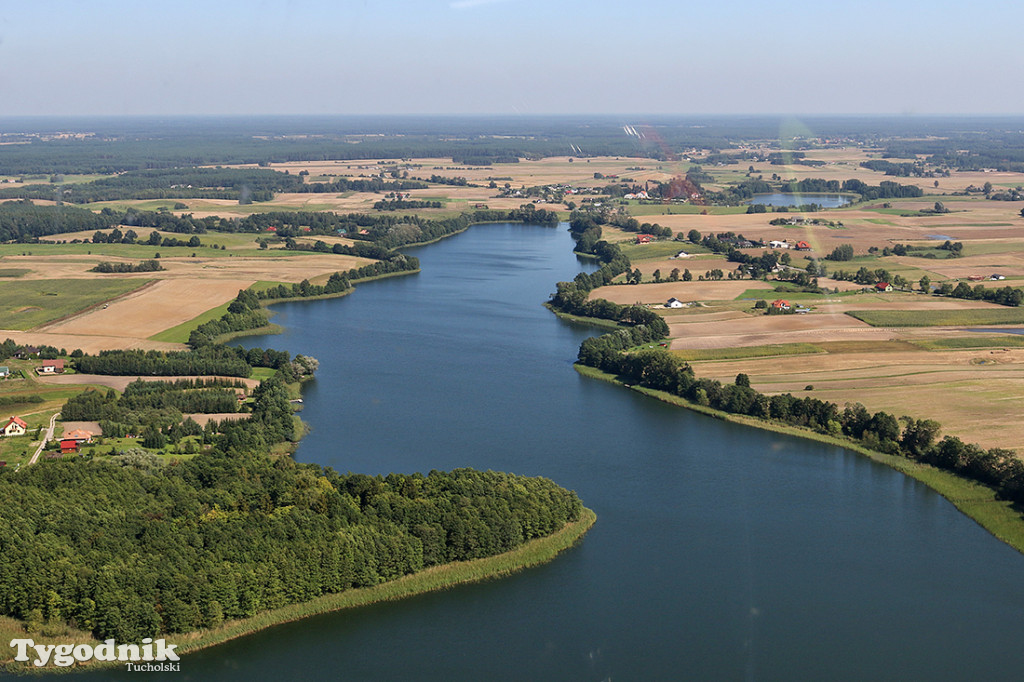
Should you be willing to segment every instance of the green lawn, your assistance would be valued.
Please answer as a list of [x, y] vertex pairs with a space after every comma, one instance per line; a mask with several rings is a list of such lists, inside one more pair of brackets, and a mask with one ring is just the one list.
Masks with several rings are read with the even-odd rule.
[[877, 327], [963, 326], [1013, 324], [1024, 324], [1024, 308], [1004, 308], [994, 309], [977, 309], [944, 310], [926, 311], [877, 310], [849, 311], [846, 314]]
[[[672, 240], [653, 242], [646, 244], [636, 244], [624, 243], [619, 245], [623, 253], [632, 261], [653, 260], [660, 260], [684, 251], [688, 253], [708, 253], [707, 249], [692, 244], [688, 242], [680, 242]], [[679, 259], [680, 269], [684, 269], [684, 265], [688, 259]]]
[[40, 325], [78, 312], [140, 288], [152, 280], [132, 279], [113, 279], [109, 280], [41, 280], [0, 282], [0, 327], [18, 330], [28, 330]]

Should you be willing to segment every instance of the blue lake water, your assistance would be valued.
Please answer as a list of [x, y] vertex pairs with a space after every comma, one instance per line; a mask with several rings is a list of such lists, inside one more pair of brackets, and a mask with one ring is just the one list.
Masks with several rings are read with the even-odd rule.
[[[599, 521], [579, 545], [550, 563], [507, 578], [285, 624], [184, 658], [179, 680], [919, 680], [1017, 680], [1024, 668], [1024, 557], [995, 539], [924, 485], [839, 448], [725, 423], [655, 401], [620, 387], [579, 376], [571, 366], [579, 343], [595, 330], [564, 323], [541, 306], [557, 282], [591, 266], [575, 259], [567, 230], [517, 225], [487, 225], [419, 250], [423, 273], [361, 285], [350, 297], [276, 305], [284, 334], [243, 341], [313, 355], [321, 361], [318, 378], [306, 388], [303, 417], [313, 428], [295, 456], [345, 471], [377, 474], [471, 467], [545, 476], [577, 491]], [[89, 673], [77, 679], [138, 679], [138, 672]]]

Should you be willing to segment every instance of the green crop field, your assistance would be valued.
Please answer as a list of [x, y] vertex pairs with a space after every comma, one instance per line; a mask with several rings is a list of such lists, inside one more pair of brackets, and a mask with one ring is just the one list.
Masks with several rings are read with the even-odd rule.
[[[654, 242], [647, 244], [634, 244], [624, 243], [620, 245], [623, 254], [627, 256], [631, 261], [662, 259], [672, 256], [682, 251], [693, 254], [699, 250], [704, 252], [708, 250], [696, 246], [688, 242], [666, 241], [664, 242]], [[680, 259], [680, 267], [684, 266], [687, 259]]]
[[712, 349], [693, 349], [673, 350], [673, 354], [686, 361], [705, 361], [746, 359], [752, 358], [823, 353], [823, 349], [816, 345], [808, 343], [792, 343], [743, 347]]
[[1024, 324], [1024, 308], [984, 308], [980, 309], [938, 310], [928, 311], [875, 310], [851, 311], [845, 313], [874, 327], [914, 327], [937, 326], [962, 326], [1016, 324]]
[[961, 349], [984, 348], [1024, 347], [1024, 335], [1019, 335], [1004, 333], [996, 335], [981, 337], [963, 337], [928, 340], [913, 340], [911, 344], [926, 350], [956, 350]]
[[0, 269], [0, 278], [18, 278], [31, 271], [29, 269], [7, 268], [5, 269]]
[[111, 280], [47, 280], [17, 281], [0, 283], [0, 327], [16, 330], [27, 330], [48, 322], [70, 315], [142, 287], [152, 280], [132, 279], [115, 279]]

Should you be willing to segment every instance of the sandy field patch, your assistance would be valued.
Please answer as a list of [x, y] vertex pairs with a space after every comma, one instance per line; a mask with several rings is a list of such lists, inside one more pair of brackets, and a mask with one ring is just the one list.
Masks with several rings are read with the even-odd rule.
[[66, 437], [69, 432], [76, 430], [85, 430], [93, 433], [93, 435], [98, 436], [102, 435], [102, 430], [98, 422], [82, 421], [69, 421], [65, 422], [61, 422], [62, 427], [61, 436], [62, 438]]
[[215, 281], [219, 279], [240, 280], [297, 282], [320, 275], [357, 268], [376, 261], [359, 257], [330, 254], [312, 254], [297, 256], [284, 256], [200, 258], [180, 257], [159, 259], [164, 271], [124, 274], [103, 274], [89, 271], [99, 262], [136, 262], [137, 259], [128, 259], [106, 256], [85, 255], [49, 256], [7, 256], [2, 259], [5, 266], [30, 269], [20, 280], [41, 279], [100, 279], [125, 278], [170, 280], [179, 279], [197, 279]]
[[893, 330], [872, 328], [867, 324], [846, 315], [808, 315], [751, 315], [741, 319], [710, 321], [681, 322], [676, 319], [670, 320], [671, 349], [714, 348], [834, 340], [849, 338], [892, 338]]
[[96, 308], [60, 321], [39, 327], [39, 331], [55, 334], [71, 334], [85, 336], [102, 336], [119, 335], [138, 338], [146, 338], [190, 320], [212, 308], [232, 300], [240, 290], [248, 288], [253, 280], [205, 280], [172, 279], [161, 280], [112, 301], [108, 306]]
[[722, 280], [718, 281], [705, 281], [648, 283], [636, 285], [615, 285], [600, 287], [592, 291], [589, 298], [594, 299], [602, 298], [620, 304], [631, 304], [638, 301], [649, 304], [662, 304], [673, 297], [685, 302], [694, 301], [723, 300], [732, 300], [748, 289], [764, 289], [770, 292], [773, 286], [767, 283], [753, 280]]
[[1021, 251], [971, 256], [953, 259], [926, 260], [912, 257], [892, 257], [899, 263], [923, 268], [947, 278], [967, 280], [970, 276], [982, 276], [984, 280], [967, 282], [972, 286], [982, 284], [987, 287], [1001, 287], [1009, 284], [1004, 281], [993, 281], [988, 279], [992, 274], [997, 273], [1009, 277], [1024, 277], [1024, 244], [1021, 244]]
[[209, 421], [214, 420], [219, 422], [228, 421], [236, 421], [249, 418], [252, 414], [248, 413], [218, 413], [204, 414], [196, 413], [183, 415], [183, 418], [191, 418], [201, 426], [205, 427]]
[[48, 345], [69, 350], [80, 349], [87, 353], [95, 354], [103, 350], [113, 349], [164, 350], [183, 350], [187, 347], [183, 344], [154, 341], [144, 338], [111, 335], [97, 336], [87, 336], [70, 333], [47, 333], [35, 331], [0, 330], [0, 339], [11, 339], [21, 345]]
[[231, 381], [240, 381], [246, 384], [250, 389], [258, 386], [260, 382], [255, 379], [232, 377], [165, 376], [122, 376], [87, 374], [63, 374], [65, 375], [41, 376], [36, 379], [41, 383], [49, 385], [97, 385], [115, 389], [123, 392], [128, 385], [136, 380], [149, 381], [166, 381], [171, 382], [183, 379], [200, 379], [219, 378]]

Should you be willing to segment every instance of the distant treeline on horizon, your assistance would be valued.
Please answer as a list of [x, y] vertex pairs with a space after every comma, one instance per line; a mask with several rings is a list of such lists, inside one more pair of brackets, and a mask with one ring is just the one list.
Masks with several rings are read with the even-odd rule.
[[[305, 161], [418, 158], [451, 158], [456, 164], [481, 165], [552, 156], [631, 156], [674, 161], [690, 149], [727, 150], [749, 141], [769, 142], [778, 148], [812, 149], [824, 141], [860, 143], [883, 148], [886, 157], [901, 158], [924, 153], [937, 162], [964, 169], [993, 168], [1024, 171], [1024, 117], [879, 117], [678, 116], [632, 115], [479, 117], [475, 116], [223, 117], [39, 117], [0, 118], [0, 142], [15, 143], [0, 145], [0, 175], [107, 173], [203, 165]], [[786, 133], [798, 124], [801, 135]]]

